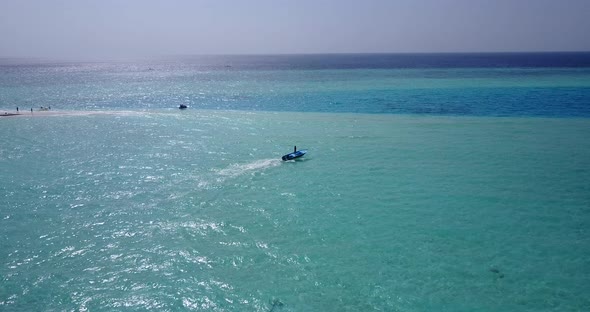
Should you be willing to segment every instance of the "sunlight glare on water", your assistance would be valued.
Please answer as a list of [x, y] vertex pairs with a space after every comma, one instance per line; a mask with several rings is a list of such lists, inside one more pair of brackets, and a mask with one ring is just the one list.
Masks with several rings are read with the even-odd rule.
[[[3, 192], [0, 230], [2, 234], [0, 305], [18, 311], [42, 301], [48, 309], [104, 310], [189, 309], [248, 311], [438, 310], [443, 305], [451, 309], [541, 310], [548, 301], [570, 311], [586, 306], [587, 237], [583, 235], [587, 219], [590, 146], [585, 139], [589, 124], [585, 119], [486, 118], [296, 113], [264, 113], [194, 110], [185, 112], [79, 114], [2, 120], [3, 132], [13, 139], [4, 144], [0, 156]], [[298, 161], [282, 162], [279, 158], [295, 145], [310, 152]], [[298, 132], [284, 132], [285, 127], [298, 127]]]

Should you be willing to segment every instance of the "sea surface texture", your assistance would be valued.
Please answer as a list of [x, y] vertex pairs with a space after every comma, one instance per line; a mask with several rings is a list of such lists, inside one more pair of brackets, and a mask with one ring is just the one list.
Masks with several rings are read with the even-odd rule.
[[[590, 311], [590, 53], [537, 54], [452, 54], [259, 56], [192, 57], [110, 62], [58, 62], [0, 59], [0, 112], [15, 112], [18, 105], [22, 116], [0, 116], [0, 311], [534, 311]], [[294, 145], [309, 152], [298, 160], [281, 162], [281, 156], [293, 151]], [[39, 112], [40, 107], [52, 107], [50, 112]], [[190, 106], [185, 110], [176, 109], [181, 103]]]

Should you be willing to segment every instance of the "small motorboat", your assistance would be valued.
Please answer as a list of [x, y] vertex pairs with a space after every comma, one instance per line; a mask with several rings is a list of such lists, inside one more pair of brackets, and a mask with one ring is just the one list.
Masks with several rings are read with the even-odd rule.
[[307, 152], [307, 150], [299, 150], [292, 153], [287, 154], [281, 157], [283, 161], [291, 160], [304, 156]]
[[186, 109], [189, 107], [187, 105], [181, 104], [180, 106], [179, 104], [179, 109]]

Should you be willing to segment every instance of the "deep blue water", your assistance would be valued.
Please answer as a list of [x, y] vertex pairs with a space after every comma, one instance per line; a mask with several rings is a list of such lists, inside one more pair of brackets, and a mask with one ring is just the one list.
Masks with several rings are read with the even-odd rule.
[[242, 69], [262, 69], [266, 70], [287, 69], [381, 69], [408, 68], [483, 68], [516, 67], [590, 67], [590, 52], [562, 52], [560, 53], [414, 53], [392, 54], [345, 54], [271, 55], [188, 57], [182, 57], [182, 61], [192, 63], [196, 62], [201, 63], [205, 61], [212, 66], [223, 66], [228, 65]]
[[[133, 60], [133, 62], [158, 62], [177, 63], [186, 66], [212, 70], [217, 69], [252, 70], [335, 69], [383, 69], [406, 68], [480, 68], [527, 67], [537, 68], [548, 67], [552, 68], [561, 67], [590, 67], [590, 52], [544, 52], [516, 53], [420, 53], [332, 54], [258, 55], [219, 55], [175, 56], [161, 57], [154, 59]], [[84, 62], [61, 61], [41, 59], [18, 59], [0, 58], [0, 66], [10, 66], [27, 64], [37, 66], [60, 64], [66, 66], [76, 63], [88, 63]], [[112, 63], [126, 63], [130, 60], [117, 60]], [[98, 61], [92, 63], [103, 63]]]
[[570, 53], [491, 53], [453, 54], [364, 54], [296, 55], [206, 56], [165, 57], [152, 59], [89, 62], [0, 59], [0, 109], [14, 110], [16, 106], [26, 109], [42, 106], [65, 110], [129, 110], [172, 109], [182, 104], [201, 109], [265, 111], [334, 112], [357, 113], [480, 116], [501, 116], [590, 117], [590, 52]]

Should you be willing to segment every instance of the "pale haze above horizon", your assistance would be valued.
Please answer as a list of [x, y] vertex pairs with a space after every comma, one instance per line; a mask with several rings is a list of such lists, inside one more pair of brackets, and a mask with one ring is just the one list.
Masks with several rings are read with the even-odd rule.
[[590, 37], [587, 33], [590, 28], [590, 0], [492, 0], [394, 0], [342, 1], [318, 0], [285, 1], [276, 0], [226, 1], [175, 0], [167, 1], [145, 0], [115, 0], [93, 1], [59, 0], [52, 1], [34, 0], [0, 0], [0, 57], [33, 58], [102, 58], [213, 54], [387, 53], [486, 52], [519, 52], [590, 51]]

